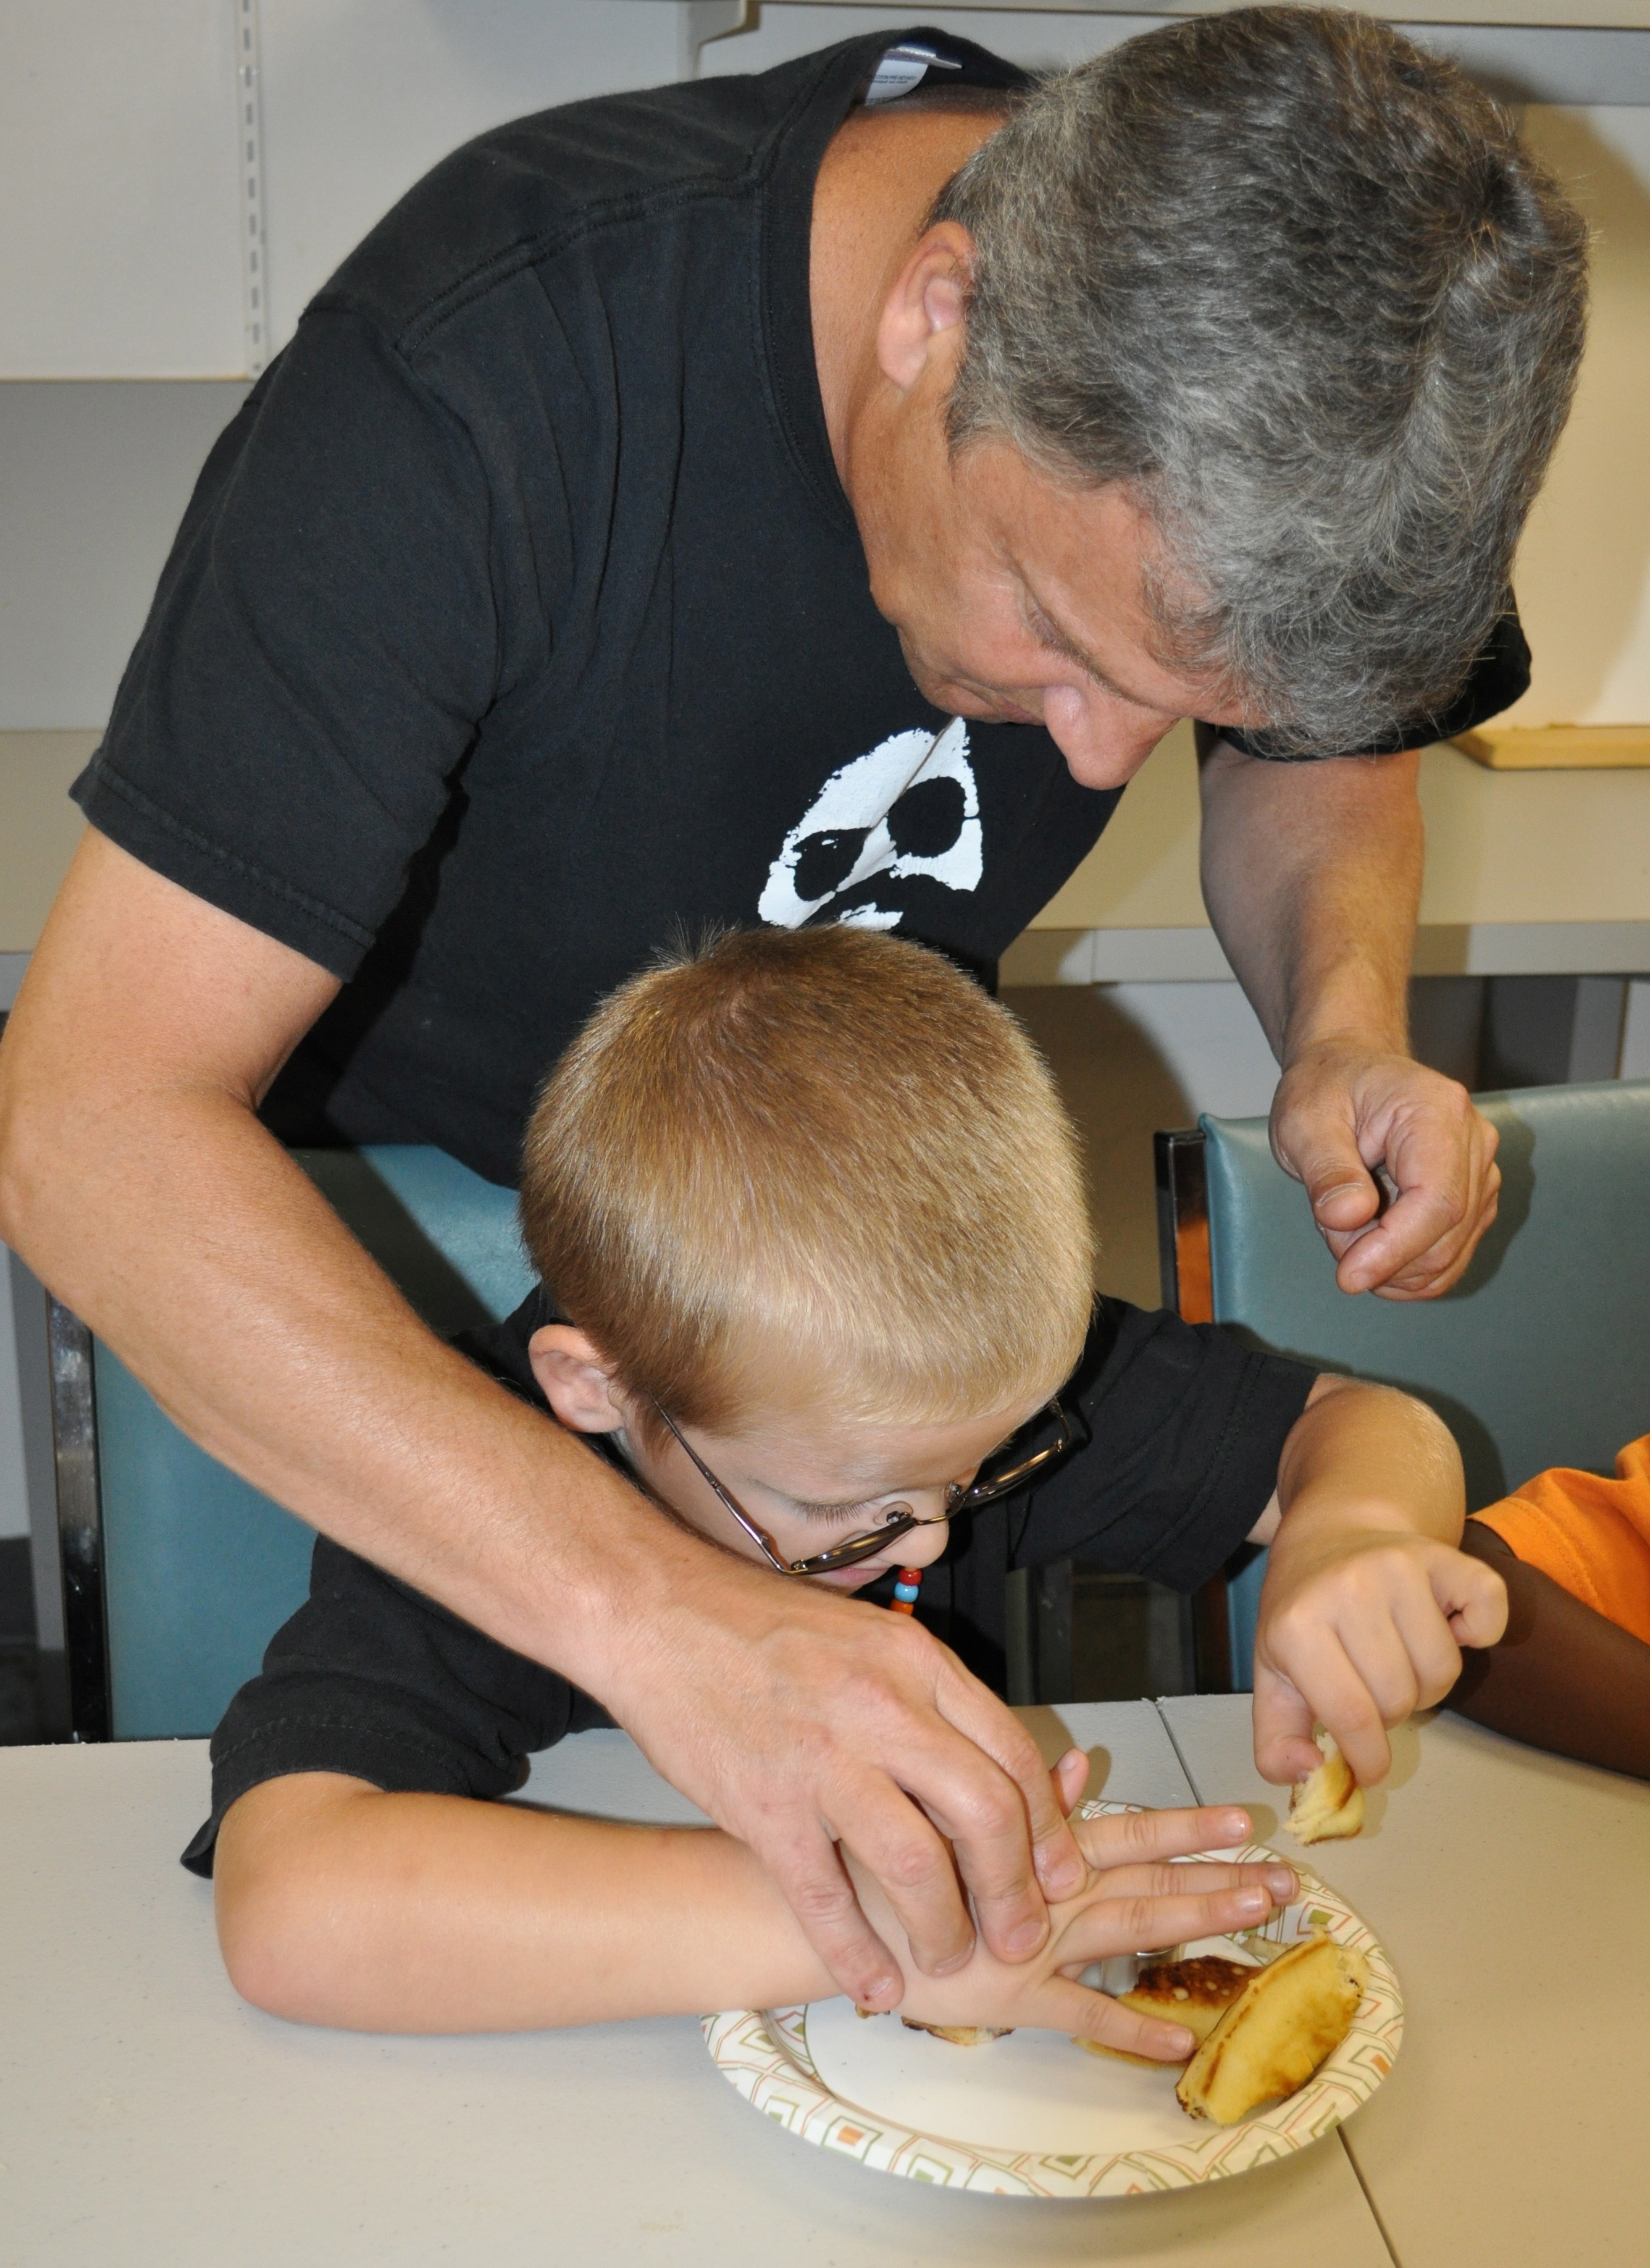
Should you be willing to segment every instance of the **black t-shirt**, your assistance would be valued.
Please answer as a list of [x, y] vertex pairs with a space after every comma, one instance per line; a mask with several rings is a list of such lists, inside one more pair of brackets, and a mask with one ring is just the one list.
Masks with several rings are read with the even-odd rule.
[[[770, 70], [573, 105], [497, 129], [451, 156], [394, 208], [323, 291], [210, 456], [78, 800], [94, 826], [149, 865], [349, 981], [270, 1098], [270, 1122], [289, 1138], [431, 1139], [492, 1180], [512, 1182], [534, 1090], [597, 999], [682, 930], [838, 918], [901, 932], [989, 968], [1094, 845], [1117, 797], [1079, 787], [1042, 728], [954, 721], [915, 691], [894, 631], [872, 605], [858, 529], [833, 467], [814, 372], [808, 297], [810, 207], [821, 155], [889, 45], [875, 33]], [[924, 33], [961, 85], [1014, 86], [1023, 76], [968, 42]], [[1503, 674], [1465, 723], [1512, 698]]]
[[[1069, 1557], [1192, 1590], [1222, 1565], [1255, 1524], [1274, 1490], [1284, 1440], [1300, 1413], [1316, 1373], [1310, 1366], [1249, 1349], [1221, 1329], [1103, 1300], [1066, 1399], [1084, 1439], [1042, 1484], [954, 1524], [947, 1557], [924, 1573], [920, 1614], [985, 1675], [1000, 1669], [1006, 1570]], [[310, 1599], [272, 1639], [261, 1674], [236, 1694], [212, 1740], [212, 1815], [183, 1854], [186, 1867], [210, 1874], [217, 1826], [233, 1801], [261, 1781], [304, 1771], [343, 1772], [387, 1789], [497, 1798], [521, 1784], [525, 1757], [574, 1732], [612, 1722], [600, 1705], [558, 1675], [498, 1644], [408, 1586], [323, 1538], [315, 1543]], [[455, 1344], [512, 1389], [546, 1410], [527, 1359], [531, 1334], [556, 1312], [538, 1290], [505, 1323], [461, 1336]], [[592, 1453], [617, 1457], [593, 1439]]]

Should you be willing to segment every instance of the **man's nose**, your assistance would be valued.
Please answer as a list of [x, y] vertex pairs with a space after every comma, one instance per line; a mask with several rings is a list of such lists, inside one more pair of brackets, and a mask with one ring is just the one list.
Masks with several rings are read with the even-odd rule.
[[1044, 725], [1065, 757], [1070, 770], [1080, 784], [1096, 789], [1122, 788], [1136, 775], [1176, 719], [1145, 714], [1066, 685], [1046, 688], [1042, 703]]

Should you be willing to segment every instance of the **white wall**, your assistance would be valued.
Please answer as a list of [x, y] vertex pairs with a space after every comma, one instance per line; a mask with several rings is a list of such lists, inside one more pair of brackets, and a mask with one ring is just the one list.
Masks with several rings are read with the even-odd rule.
[[564, 101], [675, 78], [679, 18], [670, 0], [260, 0], [270, 330], [276, 346], [289, 337], [304, 305], [365, 232], [432, 165], [460, 143], [501, 122]]
[[[234, 37], [244, 0], [6, 0], [0, 7], [0, 379], [214, 377], [247, 370]], [[350, 243], [440, 154], [492, 122], [561, 99], [671, 78], [676, 70], [681, 15], [668, 0], [258, 0], [261, 312], [276, 344]], [[1500, 84], [1592, 105], [1531, 110], [1531, 135], [1586, 203], [1600, 231], [1594, 335], [1576, 414], [1520, 558], [1519, 585], [1538, 659], [1523, 720], [1650, 720], [1650, 34], [1420, 28], [1417, 36], [1457, 49]], [[0, 731], [100, 725], [197, 465], [241, 390], [225, 384], [0, 384]], [[1060, 11], [771, 4], [755, 30], [705, 47], [703, 72], [753, 70], [847, 35], [925, 18], [1031, 64], [1077, 60], [1160, 18]]]
[[1278, 1066], [1254, 1011], [1236, 982], [1201, 982], [1119, 983], [1095, 988], [1152, 1049], [1183, 1097], [1185, 1123], [1192, 1124], [1204, 1113], [1219, 1116], [1262, 1116], [1269, 1113], [1278, 1078]]
[[6, 0], [0, 18], [0, 366], [7, 378], [234, 374], [246, 369], [235, 103], [235, 11], [230, 0]]

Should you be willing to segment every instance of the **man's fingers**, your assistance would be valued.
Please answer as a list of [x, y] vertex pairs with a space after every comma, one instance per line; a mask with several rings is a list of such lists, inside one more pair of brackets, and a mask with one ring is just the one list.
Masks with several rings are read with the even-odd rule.
[[970, 1745], [966, 1755], [976, 1765], [983, 1753], [999, 1767], [1003, 1778], [973, 1771], [939, 1800], [929, 1786], [908, 1783], [953, 1843], [958, 1871], [973, 1901], [980, 1933], [995, 1956], [1012, 1964], [1032, 1957], [1047, 1938], [1046, 1897], [1073, 1894], [1085, 1880], [1086, 1866], [1035, 1743], [1024, 1727], [974, 1680], [959, 1676], [942, 1678], [935, 1695], [942, 1717]]
[[[1399, 1300], [1437, 1296], [1460, 1278], [1494, 1215], [1499, 1182], [1494, 1129], [1477, 1113], [1463, 1088], [1403, 1056], [1330, 1048], [1310, 1052], [1285, 1072], [1274, 1105], [1271, 1141], [1279, 1163], [1306, 1184], [1316, 1221], [1337, 1262], [1337, 1282], [1347, 1292], [1370, 1290]], [[1396, 1196], [1381, 1215], [1371, 1170], [1380, 1163]]]
[[807, 1936], [842, 1991], [858, 2005], [879, 2011], [895, 2007], [907, 1989], [898, 1964], [865, 1917], [836, 1845], [821, 1829], [779, 1846], [764, 1849], [754, 1845]]
[[1383, 1126], [1385, 1164], [1400, 1195], [1380, 1225], [1380, 1243], [1348, 1257], [1342, 1273], [1352, 1289], [1368, 1288], [1395, 1299], [1437, 1297], [1460, 1278], [1497, 1210], [1500, 1175], [1494, 1160], [1499, 1137], [1493, 1126], [1478, 1114], [1462, 1088], [1418, 1068], [1411, 1094], [1403, 1097]]
[[1469, 1229], [1450, 1192], [1421, 1187], [1403, 1192], [1367, 1233], [1348, 1247], [1336, 1274], [1343, 1289], [1362, 1290], [1394, 1281], [1425, 1256], [1429, 1277], [1447, 1271], [1458, 1259], [1462, 1269], [1470, 1255]]
[[1356, 1231], [1374, 1219], [1380, 1206], [1380, 1191], [1360, 1152], [1350, 1117], [1285, 1110], [1277, 1115], [1272, 1132], [1273, 1152], [1285, 1170], [1303, 1183], [1317, 1224], [1323, 1231], [1341, 1233]]

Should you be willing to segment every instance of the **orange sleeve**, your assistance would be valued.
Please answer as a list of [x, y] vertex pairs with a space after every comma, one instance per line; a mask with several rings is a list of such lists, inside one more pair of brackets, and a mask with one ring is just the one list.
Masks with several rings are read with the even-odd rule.
[[1540, 1475], [1511, 1495], [1475, 1515], [1496, 1531], [1521, 1562], [1537, 1568], [1579, 1600], [1646, 1643], [1650, 1643], [1650, 1434], [1620, 1451], [1614, 1480], [1575, 1469], [1553, 1469]]

